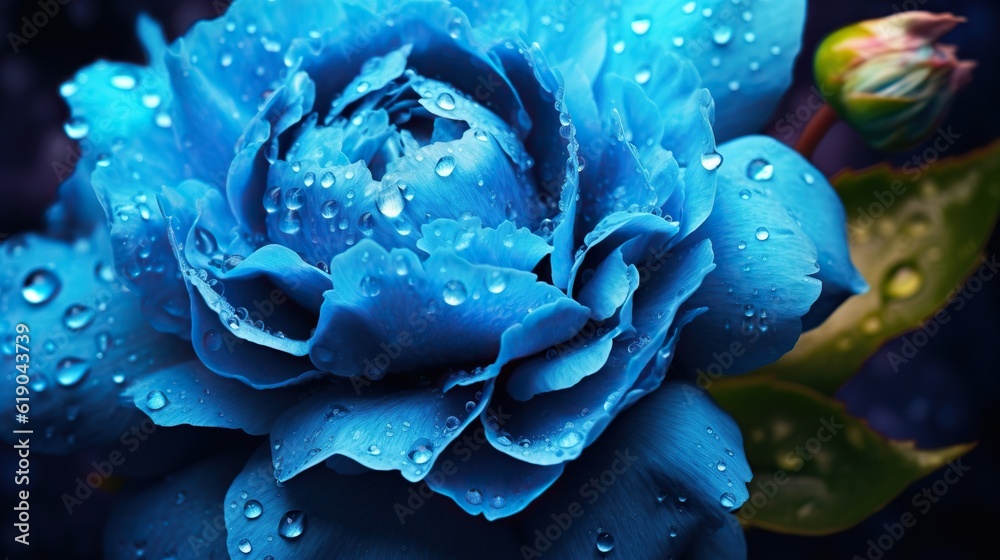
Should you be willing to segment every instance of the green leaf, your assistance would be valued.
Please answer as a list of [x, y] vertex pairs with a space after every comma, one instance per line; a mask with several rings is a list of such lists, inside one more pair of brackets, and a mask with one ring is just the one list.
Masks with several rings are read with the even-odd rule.
[[749, 486], [751, 498], [738, 512], [741, 523], [783, 533], [806, 535], [826, 535], [846, 529], [875, 513], [914, 482], [969, 451], [975, 444], [961, 445], [935, 450], [918, 450], [909, 442], [890, 441], [872, 431], [863, 420], [849, 416], [840, 403], [807, 387], [765, 377], [740, 377], [720, 380], [709, 389], [720, 406], [734, 417], [744, 434], [746, 454], [755, 477]]
[[928, 336], [914, 336], [914, 347], [902, 355], [890, 356], [894, 369], [903, 365], [941, 328], [946, 328], [952, 313], [964, 306], [971, 294], [958, 292], [969, 273], [984, 266], [984, 274], [996, 273], [981, 260], [981, 252], [995, 225], [1000, 207], [1000, 141], [989, 147], [961, 158], [946, 159], [928, 167], [927, 162], [938, 157], [927, 152], [897, 171], [884, 166], [862, 171], [844, 173], [833, 179], [847, 210], [851, 257], [871, 288], [867, 294], [850, 298], [819, 327], [803, 335], [790, 353], [759, 372], [806, 385], [831, 396], [885, 342], [920, 327]]

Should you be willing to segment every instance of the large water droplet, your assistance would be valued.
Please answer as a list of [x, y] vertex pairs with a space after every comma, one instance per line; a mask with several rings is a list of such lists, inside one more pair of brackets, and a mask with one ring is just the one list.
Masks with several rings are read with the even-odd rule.
[[284, 201], [286, 208], [290, 210], [297, 210], [304, 205], [306, 196], [302, 188], [294, 188], [287, 191]]
[[329, 200], [322, 205], [321, 210], [321, 216], [326, 219], [332, 219], [338, 214], [340, 206], [338, 202], [334, 200]]
[[76, 140], [86, 137], [90, 130], [89, 125], [83, 118], [72, 118], [64, 124], [64, 130], [69, 138]]
[[506, 503], [506, 499], [503, 495], [497, 494], [491, 499], [490, 504], [492, 508], [499, 509], [505, 507]]
[[769, 230], [765, 227], [758, 227], [755, 233], [755, 237], [760, 241], [766, 241], [769, 237]]
[[611, 551], [614, 547], [614, 538], [609, 533], [603, 532], [597, 536], [596, 545], [599, 552], [603, 553], [607, 553]]
[[244, 538], [239, 541], [238, 547], [241, 552], [245, 554], [249, 554], [252, 550], [252, 545], [248, 539]]
[[282, 232], [289, 235], [294, 235], [300, 231], [302, 224], [301, 219], [297, 211], [293, 209], [289, 209], [284, 214], [279, 224], [279, 227]]
[[46, 269], [37, 269], [28, 275], [22, 287], [22, 295], [27, 302], [34, 305], [39, 305], [47, 303], [58, 293], [61, 288], [61, 282], [54, 272]]
[[883, 293], [888, 297], [894, 299], [907, 299], [916, 295], [922, 288], [924, 281], [922, 274], [914, 267], [908, 264], [901, 264], [892, 269], [887, 275], [883, 287]]
[[397, 184], [384, 184], [379, 192], [376, 201], [377, 207], [382, 214], [389, 218], [394, 218], [400, 215], [404, 208], [405, 202], [401, 190]]
[[80, 304], [76, 304], [69, 307], [66, 311], [63, 318], [63, 322], [66, 328], [74, 332], [82, 330], [92, 324], [97, 314], [93, 308]]
[[724, 159], [722, 155], [714, 151], [702, 155], [701, 160], [702, 165], [706, 170], [711, 171], [716, 169], [723, 163]]
[[136, 77], [129, 73], [122, 73], [112, 76], [110, 81], [113, 86], [119, 89], [128, 90], [135, 88], [137, 81]]
[[263, 510], [262, 505], [259, 501], [255, 500], [250, 500], [245, 503], [243, 510], [244, 516], [248, 519], [254, 519], [260, 516]]
[[477, 505], [481, 504], [483, 500], [483, 496], [481, 492], [477, 489], [471, 489], [466, 492], [465, 498], [467, 502], [473, 505]]
[[376, 297], [381, 291], [381, 282], [377, 277], [371, 276], [366, 276], [362, 279], [360, 287], [362, 294], [363, 294], [369, 297]]
[[292, 539], [299, 537], [304, 532], [306, 519], [305, 514], [301, 511], [290, 511], [285, 513], [279, 525], [278, 531], [280, 535], [285, 538]]
[[56, 379], [59, 384], [66, 387], [72, 386], [80, 382], [90, 371], [90, 365], [87, 361], [72, 357], [64, 359], [57, 364]]
[[449, 177], [454, 171], [457, 164], [455, 158], [451, 156], [445, 156], [440, 158], [435, 167], [435, 172], [442, 177]]
[[726, 492], [721, 495], [719, 501], [722, 506], [728, 509], [736, 506], [736, 498], [732, 493]]
[[582, 437], [577, 431], [570, 430], [563, 433], [560, 437], [558, 441], [559, 446], [565, 448], [571, 448], [581, 443], [582, 441]]
[[147, 406], [150, 410], [159, 410], [165, 407], [169, 402], [165, 394], [160, 391], [152, 391], [147, 394], [146, 402]]
[[454, 110], [456, 107], [455, 98], [449, 93], [445, 92], [440, 94], [437, 98], [436, 103], [438, 107], [444, 110], [449, 111]]
[[716, 44], [721, 46], [726, 45], [730, 42], [733, 33], [731, 27], [722, 24], [713, 31], [713, 40]]
[[647, 16], [637, 16], [637, 18], [632, 21], [630, 25], [631, 30], [638, 36], [643, 36], [649, 32], [651, 25], [651, 18]]
[[454, 306], [462, 304], [467, 298], [467, 291], [465, 286], [461, 281], [453, 280], [446, 283], [443, 292], [444, 301], [448, 304]]
[[433, 444], [427, 439], [422, 438], [414, 442], [407, 456], [411, 461], [418, 465], [425, 464], [433, 458]]
[[768, 181], [772, 179], [774, 174], [774, 167], [768, 160], [761, 158], [757, 158], [750, 162], [747, 168], [747, 177], [756, 181]]
[[501, 271], [493, 271], [488, 273], [484, 280], [484, 285], [490, 293], [499, 294], [505, 290], [507, 286], [507, 275]]

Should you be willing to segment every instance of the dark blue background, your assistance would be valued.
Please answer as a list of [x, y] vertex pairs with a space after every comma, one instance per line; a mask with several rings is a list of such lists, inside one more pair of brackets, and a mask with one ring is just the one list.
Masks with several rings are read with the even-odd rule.
[[[913, 361], [894, 373], [884, 355], [874, 357], [839, 394], [853, 414], [867, 419], [875, 430], [896, 439], [914, 439], [925, 448], [978, 440], [980, 445], [962, 461], [972, 468], [883, 558], [979, 558], [995, 547], [996, 504], [1000, 501], [1000, 440], [997, 436], [998, 364], [1000, 360], [1000, 291], [995, 280], [974, 298]], [[68, 111], [58, 95], [58, 86], [77, 70], [98, 58], [141, 62], [141, 51], [133, 30], [137, 13], [144, 10], [162, 23], [170, 39], [181, 35], [194, 20], [217, 16], [212, 0], [72, 0], [16, 55], [6, 40], [0, 49], [0, 235], [37, 227], [43, 210], [53, 201], [58, 181], [51, 162], [62, 161], [72, 146], [61, 130]], [[972, 87], [961, 94], [947, 124], [962, 136], [947, 155], [960, 155], [1000, 137], [1000, 113], [995, 109], [998, 95], [1000, 3], [995, 0], [861, 0], [811, 1], [803, 53], [796, 70], [796, 84], [764, 132], [785, 140], [776, 119], [800, 106], [811, 94], [811, 53], [825, 34], [848, 23], [913, 8], [954, 12], [971, 20], [947, 38], [960, 47], [960, 56], [980, 61]], [[89, 473], [91, 456], [69, 458], [33, 458], [33, 493], [45, 493], [34, 500], [32, 553], [37, 557], [66, 553], [83, 558], [98, 556], [102, 520], [116, 490], [115, 479], [73, 517], [67, 517], [58, 502], [59, 495], [72, 489], [76, 477]], [[911, 497], [942, 475], [936, 473], [915, 484], [876, 516], [848, 531], [824, 538], [791, 537], [754, 530], [748, 533], [751, 559], [867, 558], [868, 541], [884, 534], [883, 524], [898, 521], [903, 512], [912, 511]], [[837, 125], [817, 151], [817, 163], [828, 175], [849, 166], [864, 167], [885, 159], [885, 155], [871, 151], [847, 126]], [[39, 10], [35, 0], [0, 0], [0, 32], [18, 31], [20, 18]], [[162, 443], [190, 442], [185, 431], [165, 430]], [[3, 514], [3, 547], [12, 553], [9, 514]], [[139, 463], [129, 471], [132, 476], [155, 475], [157, 470]], [[2, 504], [13, 503], [11, 483], [4, 474]], [[995, 234], [986, 254], [994, 255], [1000, 246]], [[11, 464], [10, 449], [3, 448], [4, 464]], [[920, 149], [893, 157], [899, 163]], [[202, 430], [199, 439], [220, 439]]]

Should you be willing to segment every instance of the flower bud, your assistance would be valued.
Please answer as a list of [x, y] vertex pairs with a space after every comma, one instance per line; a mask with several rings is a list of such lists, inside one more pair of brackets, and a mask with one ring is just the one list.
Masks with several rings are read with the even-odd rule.
[[819, 87], [838, 114], [874, 147], [884, 150], [902, 150], [913, 146], [930, 136], [941, 123], [956, 92], [970, 82], [975, 62], [958, 60], [955, 46], [938, 43], [939, 39], [966, 19], [952, 15], [915, 11], [862, 22], [841, 29], [831, 35], [820, 45], [815, 60], [815, 75]]

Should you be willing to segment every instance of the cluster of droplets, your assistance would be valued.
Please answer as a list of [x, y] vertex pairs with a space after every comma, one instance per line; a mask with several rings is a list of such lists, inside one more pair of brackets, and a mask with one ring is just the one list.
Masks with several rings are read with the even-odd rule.
[[[111, 75], [109, 79], [110, 85], [117, 91], [134, 93], [139, 96], [139, 100], [143, 108], [152, 111], [151, 120], [157, 127], [167, 129], [172, 127], [173, 123], [172, 117], [164, 105], [162, 96], [155, 91], [155, 82], [151, 80], [149, 84], [141, 84], [138, 75], [128, 68], [122, 68], [117, 72]], [[82, 141], [87, 138], [92, 131], [90, 122], [84, 117], [78, 115], [70, 118], [64, 125], [64, 131], [70, 139]], [[80, 89], [91, 81], [90, 75], [85, 72], [80, 72], [73, 81], [64, 83], [60, 88], [60, 93], [65, 99], [70, 100], [78, 93]]]
[[[299, 510], [291, 510], [285, 512], [281, 517], [276, 528], [277, 534], [282, 538], [288, 540], [296, 540], [305, 532], [307, 519], [305, 513]], [[244, 491], [240, 494], [240, 498], [243, 502], [242, 511], [244, 518], [251, 523], [259, 523], [264, 512], [264, 508], [261, 502], [255, 499], [248, 499], [248, 493]], [[244, 554], [248, 554], [253, 551], [253, 543], [246, 537], [237, 542], [237, 549]], [[239, 502], [232, 500], [228, 506], [234, 510], [239, 509]], [[273, 541], [273, 535], [267, 535], [267, 541]], [[273, 560], [273, 556], [267, 555], [264, 560], [269, 559]]]

